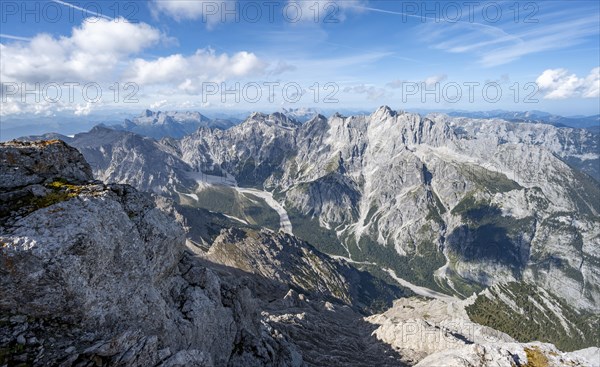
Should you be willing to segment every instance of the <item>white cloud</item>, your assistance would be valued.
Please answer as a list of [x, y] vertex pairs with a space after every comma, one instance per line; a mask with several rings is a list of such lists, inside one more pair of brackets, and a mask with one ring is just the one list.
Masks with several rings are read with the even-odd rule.
[[[427, 88], [435, 86], [437, 84], [447, 80], [447, 74], [440, 74], [438, 75], [433, 75], [426, 78], [426, 79], [416, 83], [423, 83]], [[408, 83], [411, 84], [415, 83], [408, 80], [396, 79], [386, 83], [386, 87], [393, 89], [398, 89], [404, 87], [402, 86]]]
[[126, 78], [141, 85], [150, 85], [163, 84], [176, 85], [179, 90], [194, 93], [200, 91], [202, 82], [221, 82], [231, 78], [242, 78], [247, 76], [263, 74], [268, 66], [267, 63], [258, 58], [255, 54], [243, 51], [230, 56], [226, 54], [216, 54], [212, 49], [200, 49], [194, 54], [188, 57], [178, 54], [149, 61], [142, 59], [136, 59], [125, 73]]
[[169, 16], [177, 21], [192, 20], [200, 20], [206, 24], [210, 28], [214, 27], [217, 23], [235, 19], [234, 13], [238, 12], [237, 4], [235, 0], [221, 0], [217, 1], [213, 0], [154, 0], [151, 4], [152, 10], [155, 14], [162, 13]]
[[75, 116], [88, 116], [92, 111], [94, 104], [87, 102], [87, 103], [80, 105], [78, 104], [74, 106], [75, 108], [73, 112]]
[[367, 1], [365, 0], [288, 0], [285, 10], [283, 11], [284, 19], [294, 22], [299, 21], [303, 22], [326, 23], [336, 23], [344, 21], [347, 17], [347, 13], [352, 11], [357, 12], [363, 11]]
[[[95, 17], [93, 21], [85, 21], [79, 26], [73, 28], [70, 35], [56, 37], [46, 34], [38, 34], [28, 42], [13, 40], [8, 43], [0, 43], [0, 78], [2, 82], [1, 94], [6, 88], [7, 97], [2, 107], [2, 114], [34, 113], [38, 114], [50, 111], [69, 111], [79, 116], [85, 116], [102, 105], [115, 104], [127, 107], [141, 98], [146, 104], [172, 98], [176, 95], [199, 94], [204, 81], [219, 82], [263, 75], [268, 75], [269, 64], [253, 53], [244, 51], [231, 54], [217, 53], [210, 49], [200, 49], [191, 55], [174, 54], [152, 59], [141, 58], [139, 54], [149, 47], [170, 40], [158, 30], [144, 23], [130, 23], [121, 18], [112, 21]], [[280, 73], [294, 69], [291, 65], [281, 62], [272, 68], [273, 72]], [[28, 91], [35, 90], [35, 95], [27, 94], [22, 89], [24, 82]], [[75, 83], [74, 88], [65, 83]], [[93, 83], [89, 89], [83, 87]], [[142, 90], [141, 85], [149, 87]], [[61, 93], [59, 98], [54, 93]], [[125, 84], [132, 82], [138, 85]]]
[[41, 116], [52, 116], [59, 112], [69, 111], [78, 116], [86, 116], [93, 112], [91, 111], [101, 106], [93, 103], [79, 103], [67, 104], [62, 101], [54, 102], [50, 102], [43, 99], [36, 103], [28, 103], [17, 98], [9, 97], [2, 101], [2, 107], [0, 110], [0, 116], [6, 116], [22, 114]]
[[446, 80], [447, 79], [447, 75], [443, 74], [439, 75], [434, 75], [427, 78], [422, 82], [428, 87], [430, 87], [442, 82]]
[[591, 70], [590, 74], [584, 78], [580, 78], [575, 74], [571, 74], [565, 69], [549, 69], [544, 71], [536, 80], [536, 82], [541, 91], [545, 93], [544, 98], [554, 100], [578, 97], [589, 98], [596, 98], [600, 97], [600, 66]]
[[368, 100], [378, 100], [388, 95], [387, 91], [383, 88], [379, 88], [374, 86], [368, 86], [364, 84], [349, 87], [345, 87], [343, 91], [347, 93], [365, 94]]
[[297, 70], [297, 67], [286, 62], [281, 60], [279, 60], [277, 64], [269, 71], [269, 74], [275, 76], [280, 75], [286, 72], [289, 72]]
[[132, 24], [121, 18], [116, 21], [103, 19], [97, 19], [93, 22], [85, 22], [79, 27], [73, 28], [71, 36], [55, 38], [47, 34], [39, 34], [32, 38], [30, 42], [17, 42], [6, 45], [0, 44], [2, 65], [0, 71], [0, 76], [4, 82], [61, 82], [100, 81], [110, 78], [115, 69], [123, 59], [157, 43], [163, 37], [158, 30], [144, 23]]
[[169, 102], [165, 99], [162, 100], [158, 101], [157, 101], [151, 104], [150, 105], [150, 109], [158, 109], [166, 105]]
[[585, 98], [600, 98], [600, 67], [595, 67], [586, 78], [584, 82], [585, 87], [581, 95]]
[[188, 20], [200, 20], [212, 29], [217, 23], [226, 23], [234, 20], [256, 22], [256, 8], [258, 8], [262, 17], [280, 17], [291, 23], [311, 22], [316, 23], [337, 23], [345, 20], [349, 11], [362, 12], [368, 0], [288, 0], [282, 3], [254, 2], [251, 11], [247, 7], [244, 1], [228, 0], [152, 0], [151, 9], [156, 16], [162, 13], [180, 22]]
[[407, 80], [397, 79], [395, 80], [393, 80], [387, 83], [386, 86], [387, 87], [394, 89], [398, 89], [402, 87], [406, 82], [407, 84]]

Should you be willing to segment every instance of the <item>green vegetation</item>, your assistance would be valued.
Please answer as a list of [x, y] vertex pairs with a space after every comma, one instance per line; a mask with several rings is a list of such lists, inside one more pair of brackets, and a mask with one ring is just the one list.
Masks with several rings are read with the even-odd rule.
[[[348, 238], [344, 242], [348, 247], [348, 252], [342, 244], [342, 240], [338, 238], [335, 231], [321, 227], [317, 219], [302, 214], [288, 206], [288, 214], [292, 223], [294, 234], [309, 243], [322, 252], [332, 255], [347, 256], [349, 251], [353, 260], [363, 262], [373, 262], [382, 267], [394, 270], [398, 276], [410, 282], [443, 292], [450, 293], [447, 289], [441, 288], [435, 280], [433, 273], [445, 263], [445, 257], [438, 249], [436, 245], [427, 241], [423, 241], [416, 244], [415, 253], [410, 256], [401, 256], [391, 244], [385, 245], [379, 243], [366, 236], [362, 236], [358, 245], [353, 238]], [[419, 238], [434, 238], [431, 227], [425, 225]], [[373, 215], [377, 211], [374, 205], [369, 211], [369, 215]]]
[[435, 193], [431, 192], [432, 198], [433, 203], [428, 204], [429, 213], [426, 217], [427, 220], [432, 220], [438, 224], [439, 226], [444, 227], [445, 223], [440, 215], [446, 214], [447, 210], [444, 206], [439, 198]]
[[40, 197], [30, 197], [30, 202], [28, 203], [36, 209], [41, 209], [78, 196], [83, 191], [83, 186], [71, 184], [67, 183], [65, 180], [59, 179], [45, 185], [45, 187], [51, 190], [48, 194]]
[[523, 367], [548, 367], [549, 365], [547, 357], [536, 347], [531, 348], [525, 348], [527, 359], [527, 364]]
[[[569, 351], [600, 345], [600, 336], [598, 332], [600, 325], [600, 316], [575, 310], [564, 300], [549, 293], [551, 302], [558, 305], [564, 318], [569, 322], [570, 328], [566, 331], [557, 316], [546, 305], [540, 292], [535, 285], [513, 282], [498, 287], [490, 288], [492, 297], [479, 296], [474, 303], [466, 308], [468, 315], [473, 321], [493, 328], [506, 333], [521, 342], [541, 341], [555, 344], [560, 350]], [[497, 292], [501, 292], [512, 300], [523, 310], [523, 314], [510, 308], [507, 304], [500, 301]], [[537, 308], [533, 301], [543, 308]]]
[[[14, 357], [21, 354], [25, 352], [25, 346], [20, 344], [14, 343], [9, 344], [0, 348], [0, 363], [3, 365], [10, 363], [19, 363], [17, 362], [13, 362]], [[31, 364], [24, 362], [17, 364], [13, 365], [19, 367], [24, 366], [28, 366]]]
[[[234, 175], [239, 185], [243, 187], [249, 187], [262, 189], [265, 181], [268, 177], [272, 175], [279, 178], [282, 174], [281, 164], [288, 154], [282, 150], [275, 149], [270, 153], [268, 161], [261, 162], [257, 162], [252, 158], [247, 159], [246, 161], [240, 162], [240, 166], [233, 169], [233, 172], [237, 171]], [[232, 170], [228, 169], [231, 173]]]
[[476, 200], [473, 195], [473, 192], [469, 192], [451, 211], [451, 214], [456, 215], [460, 215], [467, 212], [472, 209], [478, 208], [478, 204]]
[[[463, 278], [455, 272], [449, 267], [446, 272], [447, 279], [436, 279], [440, 287], [446, 291], [446, 293], [454, 294], [461, 298], [467, 298], [473, 294], [479, 293], [485, 289], [481, 284]], [[451, 281], [452, 285], [449, 285]]]
[[377, 264], [382, 267], [394, 270], [397, 276], [412, 283], [423, 286], [442, 292], [448, 292], [439, 286], [435, 280], [434, 273], [437, 269], [445, 264], [445, 258], [433, 243], [424, 241], [417, 244], [415, 253], [408, 256], [401, 256], [392, 245], [383, 245], [363, 235], [357, 245], [355, 240], [351, 239], [346, 240], [350, 252], [353, 260], [364, 262], [372, 262]]
[[493, 194], [507, 192], [517, 189], [522, 189], [522, 187], [516, 182], [508, 178], [505, 174], [489, 170], [479, 166], [471, 165], [463, 165], [461, 171], [470, 181], [474, 182], [479, 190], [488, 192]]
[[[233, 227], [240, 228], [245, 228], [246, 226], [239, 222], [217, 213], [213, 213], [206, 209], [182, 205], [176, 205], [179, 214], [180, 212], [186, 220], [186, 224], [189, 228], [188, 236], [193, 241], [197, 243], [202, 243], [203, 240], [211, 244], [221, 232], [224, 229]], [[255, 227], [257, 229], [260, 227], [256, 226]], [[253, 227], [249, 225], [248, 227]]]
[[329, 230], [320, 226], [319, 221], [315, 218], [311, 218], [307, 215], [302, 214], [296, 210], [286, 206], [289, 218], [293, 228], [294, 235], [303, 240], [309, 243], [322, 252], [332, 255], [346, 256], [348, 255], [345, 249], [341, 244], [334, 230]]
[[60, 179], [44, 185], [46, 189], [49, 189], [47, 193], [41, 196], [36, 196], [32, 194], [27, 194], [5, 204], [0, 207], [0, 218], [4, 218], [8, 216], [13, 212], [17, 211], [25, 215], [35, 211], [70, 199], [78, 196], [83, 191], [84, 186], [69, 184], [64, 180]]
[[224, 186], [211, 186], [195, 193], [198, 197], [198, 201], [182, 195], [180, 197], [181, 205], [206, 209], [213, 212], [222, 213], [244, 220], [250, 225], [262, 226], [277, 231], [280, 227], [280, 219], [279, 214], [266, 203], [263, 199], [251, 194], [241, 194], [232, 188]]
[[335, 173], [339, 171], [341, 166], [341, 159], [339, 156], [335, 156], [326, 164], [325, 169], [325, 170], [328, 174], [331, 173]]
[[[583, 248], [583, 239], [579, 230], [570, 224], [565, 222], [561, 221], [561, 217], [572, 218], [573, 213], [561, 212], [554, 213], [542, 222], [542, 226], [547, 227], [551, 229], [556, 231], [560, 231], [567, 235], [571, 237], [569, 242], [577, 251], [581, 253]], [[600, 221], [595, 217], [596, 222], [600, 225]]]
[[388, 274], [380, 270], [379, 273], [366, 271], [357, 269], [357, 273], [359, 277], [358, 282], [350, 278], [349, 281], [357, 287], [355, 298], [359, 303], [362, 312], [366, 313], [379, 313], [383, 312], [392, 306], [394, 300], [403, 297], [408, 297], [414, 295], [412, 291], [406, 288], [398, 286]]
[[[570, 197], [575, 204], [579, 213], [583, 213], [593, 217], [595, 216], [591, 208], [597, 212], [600, 212], [600, 183], [586, 174], [574, 168], [571, 172], [572, 172], [575, 177], [578, 186], [568, 191], [571, 193]], [[562, 182], [560, 184], [565, 185]]]

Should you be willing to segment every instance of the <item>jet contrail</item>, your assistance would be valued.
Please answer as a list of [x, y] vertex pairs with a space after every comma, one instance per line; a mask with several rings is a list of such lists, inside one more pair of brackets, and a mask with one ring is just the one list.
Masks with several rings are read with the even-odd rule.
[[31, 41], [31, 38], [18, 36], [11, 35], [5, 34], [1, 34], [0, 32], [0, 38], [4, 38], [8, 39], [26, 41]]
[[81, 10], [82, 12], [109, 20], [114, 20], [114, 18], [101, 14], [95, 12], [67, 2], [60, 0], [50, 0], [56, 3], [70, 7], [74, 9]]

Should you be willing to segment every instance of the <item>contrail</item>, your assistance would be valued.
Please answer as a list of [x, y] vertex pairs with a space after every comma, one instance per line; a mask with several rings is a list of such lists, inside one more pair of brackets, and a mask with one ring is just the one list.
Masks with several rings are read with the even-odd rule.
[[[387, 14], [398, 15], [414, 18], [434, 20], [436, 19], [430, 17], [402, 12], [362, 6], [355, 5], [351, 5], [350, 7], [361, 10]], [[499, 27], [481, 23], [477, 22], [473, 22], [461, 20], [457, 20], [449, 23], [459, 23], [472, 25], [493, 30], [499, 32], [504, 36], [511, 39], [520, 42], [524, 42], [518, 37], [508, 33]]]
[[8, 39], [26, 41], [31, 41], [31, 38], [18, 36], [11, 35], [5, 34], [1, 34], [0, 32], [0, 38], [4, 38]]
[[78, 6], [61, 0], [50, 0], [52, 1], [59, 4], [76, 9], [91, 15], [109, 20], [114, 20], [114, 18], [101, 14], [95, 12]]

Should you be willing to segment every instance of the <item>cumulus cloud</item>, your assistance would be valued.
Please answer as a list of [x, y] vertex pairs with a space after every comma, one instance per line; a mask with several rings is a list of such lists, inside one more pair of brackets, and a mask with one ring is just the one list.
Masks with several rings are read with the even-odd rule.
[[343, 91], [347, 93], [365, 94], [368, 100], [377, 100], [382, 98], [386, 96], [387, 92], [384, 88], [380, 88], [373, 86], [369, 86], [362, 84], [358, 85], [349, 87], [345, 87]]
[[152, 85], [163, 84], [176, 85], [179, 90], [194, 93], [200, 91], [202, 82], [221, 82], [231, 78], [241, 78], [264, 73], [268, 64], [257, 57], [255, 54], [243, 51], [231, 55], [225, 54], [217, 54], [211, 49], [198, 49], [195, 54], [186, 57], [180, 54], [163, 57], [150, 61], [139, 58], [135, 60], [125, 73], [126, 78], [141, 85]]
[[600, 67], [593, 68], [589, 75], [581, 78], [565, 69], [547, 69], [535, 80], [540, 90], [545, 93], [544, 98], [557, 100], [577, 97], [590, 98], [596, 98], [600, 97]]
[[150, 109], [158, 109], [166, 105], [169, 102], [165, 99], [151, 103], [150, 105]]
[[398, 89], [402, 87], [404, 83], [407, 83], [407, 80], [397, 79], [387, 83], [386, 86], [387, 87], [394, 89]]
[[97, 104], [91, 103], [64, 103], [63, 101], [51, 102], [42, 99], [36, 103], [28, 103], [18, 98], [8, 97], [2, 101], [2, 107], [0, 110], [0, 117], [23, 114], [27, 114], [39, 116], [53, 116], [57, 113], [66, 112], [70, 112], [77, 116], [87, 116], [95, 109], [101, 107]]
[[[244, 51], [231, 54], [218, 53], [210, 49], [200, 49], [191, 55], [174, 54], [152, 59], [139, 57], [141, 53], [151, 47], [171, 40], [155, 28], [145, 23], [131, 23], [121, 18], [112, 20], [98, 19], [87, 21], [73, 28], [70, 35], [56, 37], [46, 34], [39, 34], [27, 41], [10, 39], [9, 43], [0, 43], [0, 92], [3, 96], [2, 114], [39, 113], [51, 111], [72, 111], [75, 115], [83, 116], [105, 103], [133, 103], [138, 100], [137, 92], [140, 86], [151, 86], [138, 96], [148, 99], [149, 92], [156, 93], [151, 103], [164, 97], [179, 94], [198, 94], [202, 88], [202, 81], [219, 82], [253, 76], [268, 75], [269, 64], [253, 53]], [[270, 69], [278, 74], [294, 69], [292, 65], [281, 62]], [[26, 94], [23, 83], [27, 91], [34, 91], [33, 95]], [[87, 96], [91, 93], [99, 98]], [[135, 89], [131, 91], [131, 81]], [[93, 85], [91, 89], [85, 89], [89, 85]]]
[[73, 110], [74, 115], [79, 116], [87, 116], [91, 113], [94, 106], [94, 104], [88, 102], [84, 104], [78, 104], [74, 106], [74, 112]]
[[600, 98], [600, 67], [595, 67], [586, 78], [584, 82], [585, 88], [582, 93], [583, 98]]
[[39, 34], [32, 38], [30, 42], [18, 42], [5, 45], [0, 43], [0, 52], [2, 56], [2, 65], [0, 72], [3, 82], [49, 82], [80, 81], [96, 81], [103, 80], [112, 73], [123, 59], [159, 42], [163, 36], [158, 30], [144, 23], [130, 23], [123, 19], [112, 21], [104, 19], [98, 19], [94, 22], [85, 22], [79, 27], [73, 28], [70, 38], [63, 36], [56, 38], [46, 34]]

